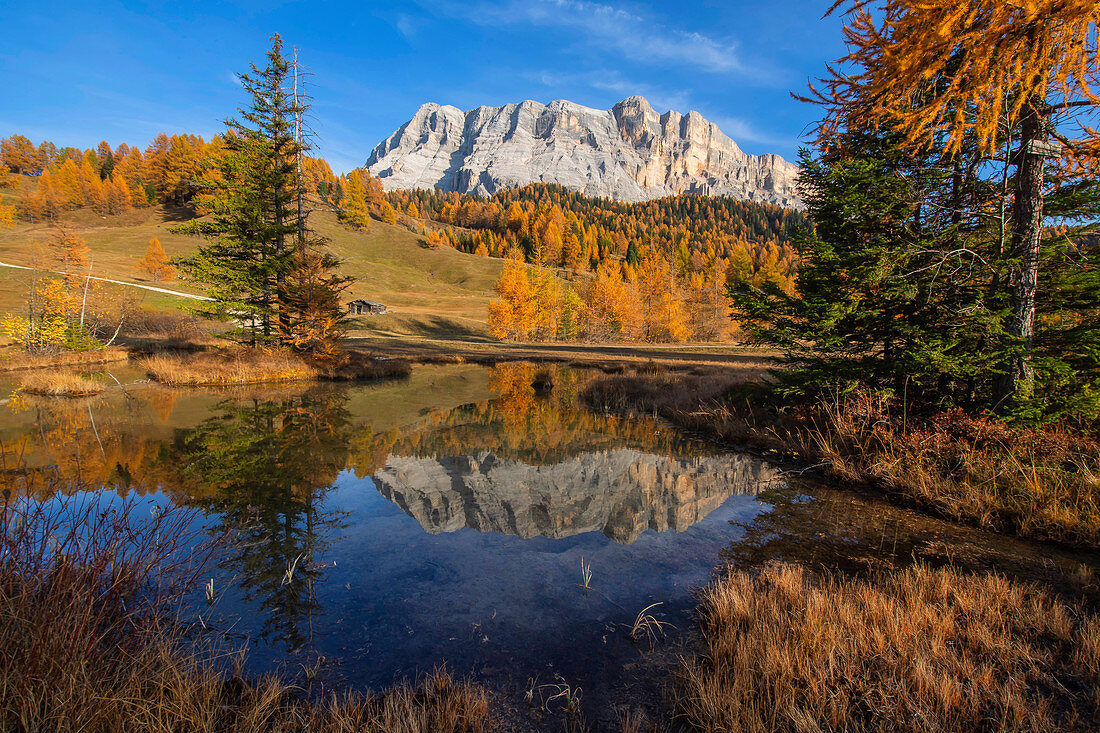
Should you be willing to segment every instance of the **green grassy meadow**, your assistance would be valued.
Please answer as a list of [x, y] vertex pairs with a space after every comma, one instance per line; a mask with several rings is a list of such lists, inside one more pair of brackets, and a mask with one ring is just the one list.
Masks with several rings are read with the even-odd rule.
[[[346, 299], [363, 298], [384, 303], [394, 311], [387, 315], [358, 318], [353, 329], [363, 335], [402, 335], [449, 338], [486, 335], [487, 304], [493, 296], [492, 287], [501, 272], [503, 261], [467, 254], [449, 248], [427, 249], [421, 237], [403, 227], [372, 221], [367, 232], [352, 231], [340, 224], [333, 212], [321, 209], [312, 213], [310, 223], [318, 234], [328, 239], [331, 251], [344, 261], [344, 271], [357, 279], [346, 294]], [[200, 243], [199, 238], [171, 233], [170, 228], [187, 217], [187, 211], [160, 206], [107, 217], [85, 210], [70, 213], [62, 222], [85, 239], [91, 251], [93, 276], [199, 294], [202, 290], [183, 281], [152, 282], [135, 268], [151, 238], [157, 237], [170, 257], [189, 255]], [[0, 231], [0, 262], [27, 266], [34, 265], [35, 249], [51, 240], [51, 225], [21, 223]], [[26, 271], [0, 267], [0, 313], [22, 311], [31, 275]], [[161, 311], [185, 305], [185, 300], [176, 296], [134, 289], [142, 305]], [[99, 283], [112, 296], [124, 286]]]

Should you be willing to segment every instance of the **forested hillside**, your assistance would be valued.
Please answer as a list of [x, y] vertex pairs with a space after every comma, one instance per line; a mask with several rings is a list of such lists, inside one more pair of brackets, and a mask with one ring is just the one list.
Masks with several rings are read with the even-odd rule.
[[[102, 214], [114, 214], [157, 204], [191, 205], [203, 189], [216, 185], [214, 172], [225, 154], [225, 138], [219, 134], [207, 142], [199, 135], [161, 133], [143, 149], [124, 142], [114, 147], [107, 141], [100, 142], [96, 148], [83, 150], [69, 146], [59, 147], [52, 141], [33, 142], [23, 135], [13, 135], [0, 141], [0, 159], [8, 172], [22, 174], [28, 180], [15, 200], [19, 216], [26, 221], [54, 220], [67, 211], [88, 208]], [[307, 156], [303, 163], [303, 174], [311, 189], [327, 190], [322, 183], [336, 181], [327, 162]]]
[[617, 260], [636, 268], [643, 255], [652, 252], [676, 257], [681, 271], [702, 272], [716, 267], [723, 272], [732, 267], [743, 277], [789, 286], [797, 262], [789, 243], [789, 233], [807, 221], [798, 211], [725, 197], [679, 196], [634, 203], [589, 197], [556, 184], [532, 184], [522, 188], [503, 191], [488, 199], [433, 190], [395, 191], [386, 195], [398, 210], [411, 211], [449, 228], [438, 234], [438, 241], [472, 253], [481, 249], [490, 256], [503, 256], [512, 248], [519, 249], [527, 260], [574, 271], [596, 270], [600, 263]]
[[[508, 267], [495, 289], [500, 297], [489, 310], [490, 330], [500, 338], [519, 340], [655, 341], [724, 340], [736, 332], [725, 293], [730, 284], [766, 285], [793, 293], [797, 259], [789, 240], [791, 233], [807, 225], [804, 215], [793, 210], [723, 197], [678, 196], [633, 204], [589, 197], [557, 185], [534, 184], [487, 198], [429, 190], [384, 192], [380, 181], [361, 168], [337, 177], [324, 159], [304, 156], [301, 171], [306, 192], [319, 206], [331, 208], [349, 230], [364, 232], [376, 221], [402, 227], [422, 237], [429, 249], [452, 248], [460, 252], [527, 264]], [[0, 154], [7, 171], [23, 174], [12, 198], [18, 217], [27, 223], [50, 223], [80, 209], [111, 216], [158, 204], [179, 209], [183, 219], [208, 215], [232, 131], [207, 141], [198, 135], [159, 135], [145, 147], [102, 142], [94, 149], [81, 150], [15, 135], [0, 141]]]

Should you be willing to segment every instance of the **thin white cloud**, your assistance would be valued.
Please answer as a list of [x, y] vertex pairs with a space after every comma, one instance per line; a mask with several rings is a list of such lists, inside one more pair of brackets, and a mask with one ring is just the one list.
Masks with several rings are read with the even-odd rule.
[[394, 26], [405, 39], [410, 41], [413, 40], [419, 30], [420, 22], [407, 14], [402, 13], [397, 15], [394, 21]]
[[690, 93], [686, 90], [671, 90], [626, 79], [619, 72], [611, 70], [595, 70], [583, 73], [572, 73], [545, 70], [524, 75], [529, 79], [551, 89], [566, 90], [578, 87], [584, 87], [613, 93], [621, 98], [638, 95], [646, 98], [657, 112], [686, 109], [689, 105]]
[[675, 29], [609, 5], [581, 0], [485, 0], [468, 3], [439, 3], [436, 7], [475, 23], [495, 26], [520, 24], [566, 28], [582, 34], [587, 44], [611, 49], [625, 57], [641, 62], [674, 64], [720, 74], [758, 75], [756, 70], [748, 68], [741, 60], [736, 44], [722, 41], [700, 33]]
[[788, 146], [795, 142], [788, 138], [779, 138], [760, 131], [753, 125], [742, 118], [725, 115], [710, 115], [700, 112], [707, 119], [718, 126], [725, 134], [738, 143], [746, 142], [774, 146]]

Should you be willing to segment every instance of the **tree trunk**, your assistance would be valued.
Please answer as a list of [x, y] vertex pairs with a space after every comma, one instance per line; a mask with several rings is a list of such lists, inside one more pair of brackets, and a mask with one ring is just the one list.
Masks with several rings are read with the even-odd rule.
[[1034, 373], [1030, 353], [1033, 343], [1040, 254], [1043, 224], [1045, 160], [1044, 153], [1033, 149], [1034, 145], [1048, 141], [1049, 112], [1043, 99], [1033, 99], [1025, 109], [1021, 122], [1021, 139], [1016, 166], [1016, 178], [1012, 212], [1013, 227], [1009, 269], [1006, 280], [1012, 312], [1005, 326], [1019, 351], [1004, 362], [995, 386], [995, 408], [1002, 413], [1010, 409], [1017, 399], [1030, 397], [1034, 386]]

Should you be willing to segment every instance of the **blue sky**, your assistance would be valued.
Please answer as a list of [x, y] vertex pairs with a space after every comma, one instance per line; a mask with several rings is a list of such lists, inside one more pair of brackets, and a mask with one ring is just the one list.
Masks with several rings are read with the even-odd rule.
[[221, 121], [246, 102], [233, 74], [262, 59], [271, 34], [279, 31], [313, 73], [314, 112], [319, 151], [339, 173], [364, 163], [372, 148], [429, 100], [466, 109], [517, 101], [565, 99], [603, 109], [632, 94], [645, 95], [659, 112], [699, 110], [751, 153], [776, 152], [791, 160], [820, 110], [790, 98], [843, 52], [839, 18], [821, 19], [829, 0], [769, 2], [680, 1], [675, 3], [563, 0], [409, 0], [218, 2], [4, 1], [5, 42], [0, 47], [0, 136], [15, 134], [88, 148], [103, 140], [144, 145], [158, 132], [193, 132], [208, 137], [224, 129]]

